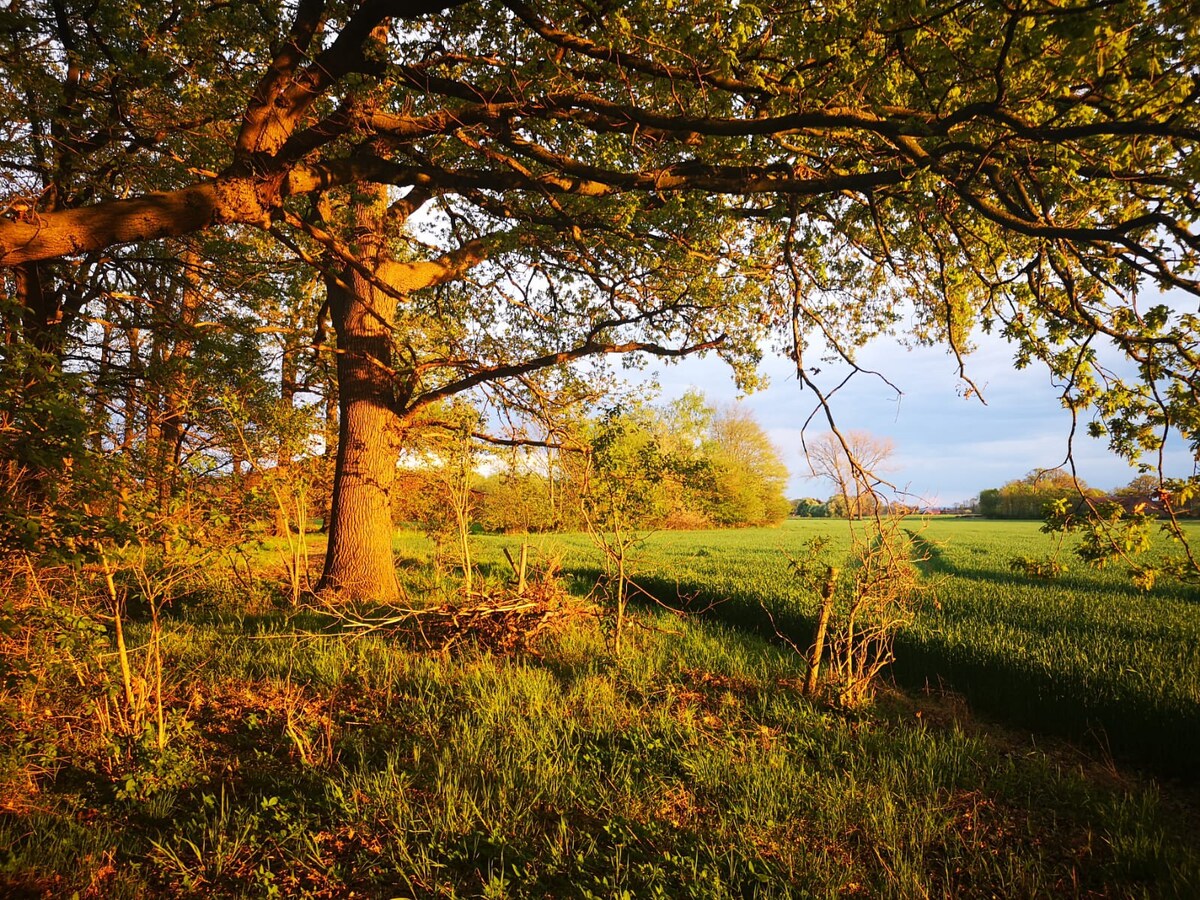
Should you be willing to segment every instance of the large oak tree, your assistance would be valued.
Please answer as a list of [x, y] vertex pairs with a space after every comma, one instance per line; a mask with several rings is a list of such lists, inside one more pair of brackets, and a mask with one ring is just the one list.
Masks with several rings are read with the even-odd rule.
[[[790, 324], [799, 375], [813, 371], [804, 346], [818, 342], [843, 352], [898, 323], [962, 356], [974, 325], [996, 326], [1017, 344], [1019, 364], [1038, 358], [1060, 376], [1071, 408], [1096, 410], [1093, 426], [1129, 457], [1159, 447], [1165, 429], [1175, 428], [1195, 447], [1200, 424], [1195, 306], [1200, 118], [1200, 29], [1187, 3], [1091, 0], [769, 3], [448, 2], [444, 0], [233, 4], [157, 0], [118, 14], [104, 4], [46, 0], [8, 9], [2, 22], [6, 119], [0, 161], [10, 177], [0, 229], [0, 255], [18, 310], [5, 320], [51, 332], [70, 318], [78, 270], [109, 264], [116, 248], [208, 230], [262, 229], [322, 272], [337, 343], [342, 432], [326, 584], [386, 598], [394, 589], [384, 538], [393, 454], [406, 418], [431, 402], [486, 384], [536, 395], [536, 374], [587, 355], [638, 350], [674, 354], [719, 345], [731, 360], [751, 358], [763, 328]], [[1135, 363], [1140, 377], [1125, 381], [1100, 366], [1097, 344], [1113, 344]]]

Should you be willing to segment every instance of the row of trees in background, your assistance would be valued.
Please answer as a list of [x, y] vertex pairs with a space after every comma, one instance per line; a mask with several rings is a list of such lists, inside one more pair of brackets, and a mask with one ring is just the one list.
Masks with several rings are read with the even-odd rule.
[[826, 500], [810, 497], [798, 498], [790, 501], [791, 515], [797, 518], [843, 518], [858, 519], [880, 515], [908, 515], [920, 512], [919, 506], [898, 501], [890, 501], [880, 496], [859, 498], [858, 502], [848, 502], [841, 494], [835, 494]]
[[555, 425], [552, 439], [500, 452], [476, 439], [477, 428], [468, 411], [458, 432], [444, 429], [428, 433], [421, 447], [407, 457], [398, 476], [402, 489], [393, 494], [393, 519], [433, 531], [461, 527], [465, 517], [473, 527], [492, 532], [538, 532], [587, 529], [600, 504], [612, 514], [618, 506], [625, 526], [638, 529], [710, 528], [777, 524], [790, 512], [784, 493], [788, 472], [763, 429], [745, 409], [735, 406], [716, 409], [699, 392], [690, 392], [663, 407], [637, 402]]
[[978, 500], [978, 513], [986, 518], [1009, 519], [1041, 519], [1054, 504], [1064, 501], [1073, 507], [1093, 506], [1156, 515], [1194, 516], [1200, 513], [1200, 504], [1187, 492], [1174, 490], [1185, 485], [1149, 474], [1138, 475], [1129, 484], [1109, 492], [1094, 488], [1061, 468], [1035, 470], [1000, 487], [981, 491]]
[[[979, 496], [948, 512], [998, 519], [1043, 519], [1054, 506], [1065, 502], [1070, 509], [1083, 510], [1090, 505], [1110, 516], [1118, 509], [1127, 514], [1194, 517], [1200, 514], [1200, 502], [1181, 479], [1163, 479], [1151, 474], [1139, 475], [1126, 485], [1107, 492], [1091, 487], [1062, 468], [1034, 470], [999, 487], [982, 490]], [[864, 486], [856, 491], [853, 478], [843, 478], [838, 491], [825, 501], [812, 496], [790, 500], [790, 515], [799, 518], [859, 518], [887, 514], [905, 515], [920, 511], [918, 506], [898, 501], [889, 501]], [[832, 447], [832, 435], [820, 438], [820, 454], [828, 454]], [[848, 465], [841, 452], [832, 455], [844, 467]], [[861, 445], [860, 436], [852, 433], [853, 443]], [[886, 460], [886, 455], [874, 459], [877, 464]]]
[[1012, 480], [999, 488], [986, 489], [980, 492], [978, 503], [979, 515], [989, 518], [1014, 519], [1038, 519], [1044, 515], [1047, 505], [1062, 499], [1077, 501], [1084, 499], [1101, 500], [1104, 496], [1104, 492], [1088, 487], [1083, 481], [1078, 481], [1068, 472], [1060, 468], [1050, 469], [1034, 469], [1022, 478]]

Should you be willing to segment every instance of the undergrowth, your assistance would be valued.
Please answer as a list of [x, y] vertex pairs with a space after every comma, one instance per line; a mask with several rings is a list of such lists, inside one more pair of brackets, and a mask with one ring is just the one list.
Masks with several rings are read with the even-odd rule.
[[[473, 641], [423, 642], [412, 629], [355, 629], [319, 611], [295, 612], [284, 592], [248, 598], [236, 583], [212, 583], [162, 612], [157, 621], [169, 741], [125, 735], [116, 754], [88, 716], [111, 685], [96, 673], [111, 666], [109, 634], [80, 602], [66, 610], [62, 597], [28, 601], [22, 645], [8, 644], [4, 736], [0, 759], [5, 793], [0, 825], [0, 893], [19, 896], [629, 897], [1195, 896], [1200, 890], [1200, 861], [1188, 822], [1195, 809], [1148, 780], [1091, 765], [1069, 748], [981, 726], [951, 697], [890, 692], [863, 710], [835, 710], [804, 699], [801, 662], [765, 640], [721, 625], [640, 609], [616, 659], [598, 615], [563, 616], [531, 642], [507, 642], [505, 651]], [[152, 634], [150, 618], [131, 615], [126, 637], [134, 657]]]

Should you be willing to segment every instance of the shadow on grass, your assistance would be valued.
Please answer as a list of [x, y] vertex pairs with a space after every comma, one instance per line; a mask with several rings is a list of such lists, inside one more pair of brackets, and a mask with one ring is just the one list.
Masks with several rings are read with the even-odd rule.
[[[974, 569], [957, 566], [948, 560], [936, 542], [930, 541], [915, 531], [905, 529], [918, 552], [925, 553], [927, 558], [918, 564], [918, 568], [927, 576], [950, 576], [962, 580], [1008, 587], [1015, 585], [1038, 588], [1052, 584], [1058, 587], [1095, 596], [1106, 596], [1118, 601], [1125, 601], [1129, 594], [1127, 589], [1078, 575], [1061, 575], [1052, 579], [1041, 579], [1024, 574], [1017, 570], [1002, 573], [992, 569]], [[1191, 586], [1166, 582], [1156, 585], [1155, 595], [1162, 598], [1200, 604], [1200, 593]]]
[[[950, 644], [935, 631], [908, 628], [897, 635], [891, 675], [900, 686], [913, 690], [948, 689], [964, 696], [976, 712], [1011, 725], [1071, 739], [1098, 761], [1120, 760], [1181, 780], [1200, 783], [1196, 749], [1200, 744], [1200, 705], [1183, 703], [1173, 705], [1133, 692], [1115, 695], [1111, 685], [1087, 683], [1066, 673], [1038, 670], [985, 648]], [[768, 616], [766, 607], [774, 598], [747, 591], [720, 598], [706, 592], [702, 584], [683, 580], [639, 576], [636, 583], [649, 596], [666, 605], [700, 612], [700, 616], [776, 642], [782, 637], [803, 648], [811, 644], [816, 617], [794, 609], [773, 609]], [[939, 552], [924, 564], [928, 572], [969, 578], [946, 562]], [[581, 583], [600, 574], [595, 568], [578, 568], [569, 571]], [[648, 607], [651, 601], [635, 596], [632, 602]]]

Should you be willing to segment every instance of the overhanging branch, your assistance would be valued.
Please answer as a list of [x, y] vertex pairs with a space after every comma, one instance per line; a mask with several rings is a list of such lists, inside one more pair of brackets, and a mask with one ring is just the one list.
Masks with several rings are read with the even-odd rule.
[[571, 349], [547, 354], [519, 363], [482, 366], [470, 374], [438, 388], [419, 394], [409, 402], [408, 411], [414, 411], [435, 402], [464, 392], [484, 383], [522, 376], [540, 370], [557, 366], [590, 356], [601, 355], [612, 355], [639, 352], [667, 358], [678, 358], [717, 348], [725, 343], [725, 334], [712, 340], [677, 348], [667, 347], [651, 342], [604, 343], [591, 340]]

